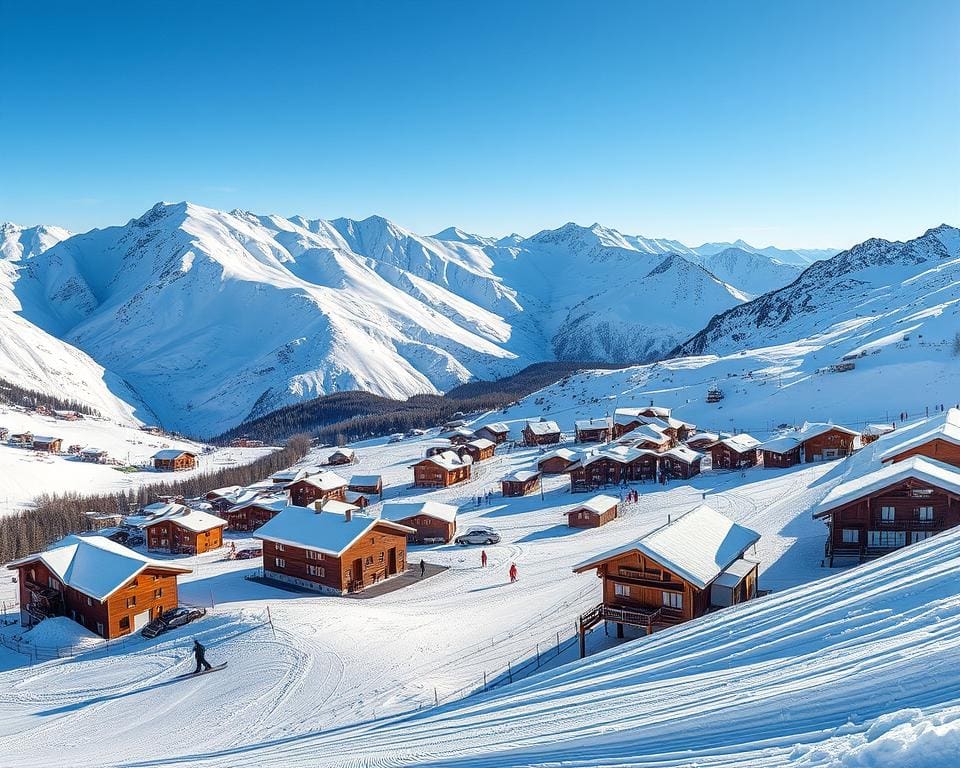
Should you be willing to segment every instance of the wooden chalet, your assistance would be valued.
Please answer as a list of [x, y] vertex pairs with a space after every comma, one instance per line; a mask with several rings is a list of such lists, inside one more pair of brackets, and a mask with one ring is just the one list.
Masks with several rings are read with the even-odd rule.
[[348, 465], [356, 462], [356, 455], [354, 449], [345, 447], [335, 450], [327, 459], [327, 465]]
[[580, 528], [596, 528], [614, 520], [618, 516], [619, 498], [607, 495], [598, 495], [567, 510], [566, 514], [569, 527]]
[[897, 432], [883, 437], [880, 459], [883, 463], [903, 461], [912, 456], [922, 456], [952, 465], [960, 467], [960, 409], [950, 408], [941, 414], [914, 424], [900, 428]]
[[21, 626], [30, 627], [48, 617], [66, 616], [104, 638], [112, 639], [138, 631], [163, 613], [178, 606], [177, 575], [192, 572], [186, 568], [152, 560], [103, 536], [70, 536], [48, 550], [12, 562], [6, 567], [17, 571], [21, 612]]
[[668, 479], [688, 479], [700, 473], [703, 454], [680, 444], [660, 454], [659, 459], [661, 473]]
[[701, 616], [714, 608], [741, 603], [756, 596], [758, 564], [746, 558], [745, 553], [761, 538], [758, 533], [735, 523], [707, 505], [702, 505], [637, 540], [584, 561], [573, 569], [578, 573], [595, 570], [602, 579], [602, 603], [579, 617], [580, 653], [585, 656], [585, 636], [590, 629], [603, 621], [616, 624], [618, 637], [623, 637], [624, 624], [637, 627], [651, 634], [656, 626], [675, 624]]
[[53, 453], [61, 453], [63, 440], [57, 437], [33, 435], [31, 443], [32, 450]]
[[152, 460], [154, 469], [158, 471], [182, 471], [191, 470], [197, 467], [197, 455], [189, 451], [178, 449], [166, 449], [160, 451], [153, 455]]
[[412, 466], [414, 473], [414, 487], [445, 487], [469, 480], [471, 476], [472, 458], [468, 455], [460, 456], [452, 451], [446, 451], [435, 455], [429, 456]]
[[814, 518], [824, 520], [828, 527], [825, 555], [832, 567], [835, 562], [860, 562], [925, 539], [960, 523], [960, 468], [921, 456], [913, 456], [836, 485], [814, 511]]
[[527, 470], [518, 470], [501, 478], [501, 488], [502, 496], [507, 497], [518, 497], [527, 495], [536, 491], [541, 487], [541, 474], [539, 471]]
[[861, 447], [860, 432], [843, 426], [831, 424], [814, 424], [806, 423], [798, 432], [797, 437], [799, 438], [804, 462], [809, 463], [842, 458], [850, 455]]
[[203, 511], [192, 509], [181, 504], [171, 503], [164, 506], [138, 525], [144, 530], [148, 550], [180, 554], [199, 555], [223, 546], [223, 530], [229, 524], [227, 520]]
[[22, 433], [15, 433], [9, 436], [10, 443], [20, 446], [31, 446], [33, 441], [33, 435], [29, 432], [24, 432]]
[[448, 441], [450, 445], [457, 446], [466, 444], [476, 439], [475, 433], [467, 427], [458, 427], [454, 429], [443, 433], [439, 437]]
[[378, 496], [382, 496], [383, 490], [383, 483], [381, 475], [352, 475], [346, 489], [351, 492], [362, 494], [367, 497]]
[[525, 445], [532, 446], [555, 444], [559, 443], [562, 435], [559, 425], [555, 421], [541, 420], [539, 421], [528, 421], [523, 430], [523, 437]]
[[452, 451], [452, 452], [457, 453], [456, 446], [452, 445], [448, 439], [438, 438], [440, 442], [437, 444], [429, 446], [426, 450], [425, 455], [426, 457], [433, 456]]
[[338, 595], [361, 591], [366, 587], [405, 572], [407, 538], [415, 529], [383, 519], [350, 512], [343, 514], [297, 506], [288, 506], [255, 532], [254, 537], [263, 541], [263, 578], [327, 594]]
[[602, 417], [575, 421], [575, 442], [580, 443], [607, 443], [613, 438], [613, 420], [609, 417]]
[[479, 438], [470, 441], [460, 446], [458, 452], [461, 456], [465, 454], [470, 456], [474, 463], [486, 460], [492, 458], [495, 454], [496, 444], [492, 441], [485, 438]]
[[784, 468], [796, 465], [801, 462], [801, 444], [795, 436], [789, 435], [781, 435], [761, 443], [758, 447], [764, 468]]
[[458, 509], [455, 506], [431, 501], [425, 502], [389, 502], [384, 504], [380, 513], [380, 518], [408, 527], [413, 531], [407, 535], [408, 542], [418, 544], [430, 544], [449, 543], [455, 536]]
[[250, 501], [239, 504], [219, 513], [221, 517], [227, 521], [227, 531], [247, 532], [256, 530], [274, 517], [288, 505], [287, 494], [276, 495], [260, 497]]
[[868, 424], [861, 432], [861, 442], [864, 446], [877, 440], [882, 436], [894, 431], [896, 428], [894, 424]]
[[640, 425], [631, 431], [622, 441], [627, 444], [636, 448], [660, 452], [664, 451], [676, 445], [676, 440], [667, 433], [661, 425], [650, 423]]
[[717, 469], [740, 469], [755, 466], [758, 460], [758, 451], [759, 441], [747, 434], [743, 433], [736, 435], [722, 438], [709, 447], [712, 460], [712, 468]]
[[376, 501], [374, 494], [364, 493], [365, 492], [352, 491], [348, 489], [344, 495], [344, 499], [347, 503], [358, 507], [362, 509], [365, 508]]
[[78, 454], [79, 459], [84, 462], [102, 464], [107, 460], [108, 456], [107, 451], [93, 447], [87, 447], [80, 450]]
[[485, 438], [492, 441], [497, 445], [504, 443], [509, 439], [510, 430], [506, 424], [498, 422], [482, 425], [473, 433], [479, 438]]
[[702, 452], [708, 449], [721, 438], [721, 434], [709, 432], [696, 432], [688, 436], [684, 443], [688, 447], [695, 451]]
[[605, 447], [584, 455], [567, 469], [570, 478], [571, 492], [590, 492], [606, 486], [646, 480], [655, 480], [658, 474], [659, 454], [653, 451], [620, 445]]
[[577, 451], [565, 448], [559, 448], [542, 455], [538, 458], [537, 463], [538, 470], [543, 474], [548, 475], [563, 474], [575, 463], [579, 460], [581, 454]]
[[345, 493], [348, 484], [346, 480], [339, 475], [331, 471], [323, 471], [312, 475], [304, 476], [285, 487], [289, 493], [291, 504], [304, 507], [312, 505], [315, 501], [332, 499], [341, 501], [345, 501]]
[[677, 443], [685, 440], [695, 432], [695, 425], [683, 421], [672, 416], [669, 408], [653, 406], [638, 408], [616, 408], [613, 419], [613, 439], [618, 439], [645, 424], [655, 425], [660, 428], [661, 432], [668, 435], [671, 440], [671, 447]]

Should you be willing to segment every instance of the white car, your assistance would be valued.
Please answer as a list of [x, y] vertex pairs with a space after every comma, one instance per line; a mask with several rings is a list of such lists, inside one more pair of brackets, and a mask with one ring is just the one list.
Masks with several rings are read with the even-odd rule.
[[500, 535], [491, 528], [486, 526], [474, 526], [467, 530], [467, 532], [455, 538], [455, 543], [461, 546], [474, 545], [490, 545], [499, 543], [501, 539]]

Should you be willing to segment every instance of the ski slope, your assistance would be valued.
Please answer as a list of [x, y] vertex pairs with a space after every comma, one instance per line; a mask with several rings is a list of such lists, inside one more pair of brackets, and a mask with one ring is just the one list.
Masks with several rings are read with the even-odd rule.
[[[66, 763], [75, 766], [331, 765], [456, 764], [523, 765], [547, 743], [584, 733], [617, 728], [625, 710], [596, 705], [596, 695], [573, 681], [597, 664], [607, 664], [603, 686], [623, 689], [633, 704], [680, 668], [692, 677], [674, 712], [692, 718], [699, 707], [720, 707], [704, 690], [723, 692], [729, 664], [753, 663], [745, 649], [759, 631], [751, 626], [731, 631], [709, 618], [713, 642], [698, 644], [693, 626], [664, 633], [648, 643], [618, 647], [625, 656], [631, 676], [650, 666], [662, 644], [658, 683], [623, 680], [605, 655], [522, 684], [517, 693], [499, 692], [486, 708], [481, 697], [456, 703], [463, 695], [521, 661], [572, 636], [576, 616], [600, 600], [599, 580], [571, 572], [574, 563], [645, 533], [703, 501], [763, 535], [755, 553], [761, 562], [761, 587], [782, 591], [835, 573], [821, 566], [825, 528], [808, 511], [846, 474], [844, 462], [780, 470], [708, 473], [666, 486], [639, 484], [639, 503], [628, 505], [620, 519], [598, 530], [567, 529], [563, 512], [586, 497], [568, 494], [566, 477], [548, 477], [544, 493], [476, 507], [475, 495], [496, 488], [500, 476], [533, 463], [536, 449], [517, 449], [475, 466], [475, 478], [468, 484], [430, 492], [410, 489], [410, 467], [435, 440], [430, 436], [393, 445], [377, 440], [357, 445], [358, 465], [338, 469], [339, 473], [383, 473], [387, 500], [427, 499], [460, 505], [460, 529], [478, 521], [494, 526], [504, 538], [487, 551], [491, 562], [481, 569], [479, 548], [411, 547], [407, 559], [448, 567], [446, 571], [398, 591], [367, 600], [305, 595], [246, 580], [259, 561], [222, 561], [222, 551], [178, 560], [196, 569], [181, 583], [181, 600], [213, 607], [202, 621], [152, 641], [140, 638], [25, 669], [24, 655], [0, 650], [0, 753], [21, 767]], [[768, 613], [766, 664], [752, 671], [773, 687], [781, 666], [791, 663], [789, 629], [773, 630], [782, 621]], [[168, 682], [190, 664], [190, 637], [200, 637], [212, 662], [230, 661], [229, 669], [198, 681]], [[551, 696], [568, 699], [585, 722], [577, 728], [550, 705]], [[487, 752], [528, 742], [533, 748], [515, 758]], [[796, 670], [816, 667], [806, 654], [825, 638], [807, 629], [811, 645]], [[804, 601], [782, 597], [797, 609], [781, 623], [801, 622]], [[394, 718], [419, 710], [423, 725], [407, 727]], [[614, 641], [595, 631], [589, 638], [592, 652]], [[517, 563], [521, 580], [511, 585], [506, 574], [511, 563]], [[14, 586], [1, 579], [0, 596], [10, 600]], [[498, 723], [496, 712], [515, 706], [514, 714]], [[321, 461], [330, 449], [310, 455], [304, 463]], [[672, 690], [656, 700], [659, 709], [674, 697]], [[787, 691], [799, 670], [782, 676]], [[574, 662], [574, 647], [559, 660]], [[840, 611], [833, 633], [843, 633]], [[249, 538], [235, 538], [238, 547], [251, 543]], [[581, 765], [598, 764], [590, 754]]]

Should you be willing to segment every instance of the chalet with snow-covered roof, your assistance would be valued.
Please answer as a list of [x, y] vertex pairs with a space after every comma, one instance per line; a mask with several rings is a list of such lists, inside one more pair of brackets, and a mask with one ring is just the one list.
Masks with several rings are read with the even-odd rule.
[[738, 524], [706, 505], [701, 505], [641, 538], [590, 558], [574, 567], [574, 572], [596, 571], [603, 581], [602, 603], [579, 617], [581, 657], [585, 652], [585, 634], [600, 622], [611, 622], [617, 625], [617, 637], [623, 637], [624, 624], [642, 628], [649, 634], [655, 626], [680, 623], [703, 615], [715, 607], [722, 607], [743, 602], [756, 596], [758, 564], [745, 556], [760, 538], [758, 533]]
[[270, 477], [272, 484], [286, 486], [307, 475], [304, 468], [290, 468], [276, 472]]
[[826, 522], [828, 531], [825, 553], [831, 566], [836, 562], [860, 562], [925, 539], [960, 523], [960, 468], [922, 456], [914, 455], [900, 462], [892, 463], [844, 482], [834, 487], [814, 510], [813, 516]]
[[492, 441], [485, 438], [478, 438], [462, 444], [457, 451], [461, 456], [465, 454], [470, 456], [475, 463], [492, 458], [495, 454], [496, 444]]
[[646, 480], [654, 480], [658, 477], [659, 454], [654, 451], [626, 446], [606, 446], [582, 456], [566, 470], [570, 478], [571, 492], [589, 492], [606, 486]]
[[777, 436], [761, 443], [758, 447], [764, 468], [784, 468], [796, 465], [801, 462], [801, 444], [798, 438], [792, 434], [786, 434]]
[[486, 424], [475, 430], [474, 434], [479, 438], [485, 438], [493, 442], [498, 445], [506, 442], [509, 438], [510, 430], [506, 424], [497, 422]]
[[758, 460], [758, 447], [760, 443], [757, 439], [745, 433], [722, 438], [709, 447], [712, 459], [712, 468], [717, 469], [742, 469], [755, 466]]
[[352, 491], [348, 489], [344, 494], [344, 498], [347, 503], [358, 507], [362, 509], [377, 501], [377, 497], [373, 494], [366, 493], [362, 492]]
[[107, 451], [94, 447], [85, 447], [79, 451], [78, 456], [80, 460], [84, 462], [102, 464], [107, 460], [108, 456]]
[[528, 421], [523, 430], [523, 435], [524, 443], [529, 446], [534, 446], [554, 444], [559, 443], [562, 435], [559, 425], [555, 421], [543, 420], [538, 421]]
[[8, 563], [8, 569], [17, 570], [22, 626], [29, 627], [48, 617], [66, 616], [104, 638], [111, 639], [135, 632], [163, 613], [178, 606], [177, 575], [191, 573], [190, 569], [150, 559], [103, 536], [70, 536], [45, 551]]
[[197, 455], [189, 451], [178, 449], [165, 449], [154, 454], [152, 458], [153, 466], [156, 471], [185, 471], [195, 469], [197, 465]]
[[31, 445], [33, 450], [42, 452], [59, 453], [62, 451], [62, 439], [58, 437], [33, 435]]
[[861, 432], [861, 442], [864, 446], [877, 440], [882, 436], [894, 431], [896, 428], [894, 424], [867, 424]]
[[575, 421], [575, 441], [578, 443], [605, 443], [611, 441], [613, 434], [613, 420], [609, 417], [600, 417]]
[[671, 409], [657, 406], [650, 406], [639, 408], [616, 408], [613, 419], [613, 438], [618, 439], [645, 424], [653, 424], [659, 427], [662, 432], [670, 437], [672, 445], [684, 440], [695, 432], [695, 425], [676, 418], [671, 415]]
[[912, 456], [922, 456], [955, 466], [960, 467], [960, 409], [950, 408], [944, 412], [928, 419], [901, 428], [894, 433], [883, 437], [880, 459], [883, 463], [903, 461]]
[[356, 462], [356, 455], [354, 449], [345, 447], [335, 450], [327, 459], [327, 465], [348, 465]]
[[33, 441], [33, 436], [31, 432], [27, 431], [28, 432], [15, 433], [10, 436], [9, 441], [12, 444], [20, 446], [31, 446]]
[[55, 418], [68, 421], [75, 421], [83, 418], [82, 414], [74, 410], [64, 410], [54, 409], [52, 412]]
[[800, 441], [802, 457], [805, 463], [837, 459], [848, 456], [861, 447], [860, 432], [840, 425], [817, 423], [805, 423], [798, 431], [797, 436]]
[[698, 452], [702, 452], [708, 449], [721, 438], [721, 434], [717, 433], [703, 431], [690, 434], [684, 442], [686, 446]]
[[[346, 489], [350, 492], [361, 494], [368, 498], [375, 496], [381, 496], [383, 491], [383, 485], [382, 476], [378, 474], [352, 475]], [[349, 499], [344, 499], [349, 502]]]
[[636, 448], [660, 452], [668, 449], [674, 445], [676, 441], [659, 424], [647, 423], [638, 426], [629, 433], [621, 442]]
[[144, 530], [148, 551], [160, 551], [176, 554], [199, 555], [223, 546], [223, 531], [229, 521], [212, 514], [174, 503], [168, 505], [156, 514], [152, 514], [138, 526]]
[[221, 517], [227, 521], [227, 531], [246, 532], [256, 530], [271, 519], [288, 505], [287, 493], [259, 497], [236, 505], [219, 513]]
[[540, 488], [541, 480], [541, 474], [539, 471], [527, 470], [517, 470], [505, 476], [501, 479], [501, 488], [502, 496], [507, 497], [518, 497], [533, 493]]
[[384, 504], [380, 513], [380, 518], [409, 527], [412, 531], [406, 539], [411, 543], [422, 544], [449, 543], [455, 535], [458, 509], [452, 505], [431, 501], [424, 502], [389, 502]]
[[537, 463], [538, 470], [543, 474], [548, 475], [562, 474], [568, 470], [572, 465], [578, 461], [581, 455], [580, 452], [566, 448], [559, 448], [542, 455], [538, 458]]
[[414, 473], [414, 487], [445, 487], [469, 480], [471, 475], [472, 458], [468, 455], [461, 456], [451, 450], [426, 457], [412, 466]]
[[597, 495], [582, 503], [568, 509], [565, 513], [569, 527], [578, 528], [597, 528], [617, 518], [619, 504], [619, 498], [608, 495]]
[[661, 472], [668, 479], [688, 479], [700, 473], [703, 454], [683, 445], [678, 445], [660, 454], [659, 459]]
[[477, 438], [475, 433], [467, 427], [458, 427], [442, 433], [439, 437], [448, 441], [451, 445], [456, 446], [463, 445]]
[[265, 578], [327, 594], [339, 595], [362, 590], [366, 587], [402, 573], [406, 570], [407, 535], [415, 533], [414, 529], [388, 520], [349, 512], [342, 514], [297, 506], [288, 506], [259, 529], [253, 537], [263, 541], [263, 574]]
[[289, 484], [286, 488], [289, 493], [291, 504], [304, 507], [312, 505], [315, 501], [333, 499], [345, 502], [345, 493], [348, 483], [344, 478], [332, 471], [324, 471], [311, 475], [304, 476]]

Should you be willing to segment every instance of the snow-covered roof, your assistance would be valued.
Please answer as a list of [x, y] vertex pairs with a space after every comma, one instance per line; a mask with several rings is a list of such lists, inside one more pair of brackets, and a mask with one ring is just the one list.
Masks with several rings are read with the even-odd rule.
[[348, 484], [346, 480], [335, 472], [329, 471], [324, 471], [316, 474], [302, 477], [287, 486], [302, 482], [313, 486], [323, 491], [327, 491], [346, 486]]
[[583, 455], [579, 460], [579, 464], [584, 467], [603, 459], [608, 459], [623, 464], [628, 464], [640, 458], [647, 456], [658, 456], [658, 452], [648, 449], [638, 449], [634, 447], [622, 445], [615, 445], [613, 446], [605, 446], [594, 451]]
[[626, 439], [633, 441], [648, 441], [660, 444], [670, 441], [670, 437], [664, 433], [663, 427], [654, 424], [646, 423], [639, 426], [634, 430], [630, 432]]
[[612, 425], [612, 420], [608, 417], [601, 417], [599, 418], [594, 418], [578, 420], [575, 421], [575, 426], [577, 430], [598, 430], [609, 429]]
[[378, 523], [402, 534], [415, 533], [414, 529], [385, 520], [353, 512], [348, 520], [345, 515], [330, 511], [317, 511], [313, 509], [291, 505], [286, 507], [253, 534], [253, 538], [270, 541], [322, 552], [339, 557], [356, 541]]
[[154, 514], [139, 523], [139, 527], [145, 528], [161, 522], [170, 522], [180, 527], [193, 532], [203, 532], [227, 525], [228, 521], [207, 512], [190, 508], [177, 504], [170, 504], [168, 509], [158, 514]]
[[814, 509], [814, 517], [822, 516], [843, 505], [869, 494], [911, 478], [927, 483], [956, 494], [960, 494], [960, 469], [948, 464], [921, 456], [912, 456], [904, 461], [890, 464], [835, 486]]
[[352, 513], [360, 510], [360, 507], [354, 504], [333, 499], [328, 499], [321, 503], [320, 509], [324, 514], [329, 512], [344, 515], [348, 512]]
[[741, 453], [756, 448], [760, 445], [760, 441], [750, 435], [745, 433], [722, 438], [719, 442], [725, 445], [735, 451]]
[[153, 459], [166, 460], [173, 460], [185, 454], [193, 456], [197, 455], [190, 451], [179, 449], [165, 449], [160, 451], [159, 451], [152, 456]]
[[830, 423], [812, 422], [805, 422], [797, 432], [803, 442], [831, 431], [838, 431], [851, 436], [858, 437], [861, 433], [858, 431], [844, 426]]
[[59, 438], [50, 436], [33, 435], [33, 443], [51, 443], [57, 440], [61, 440], [63, 438]]
[[502, 480], [508, 482], [516, 482], [525, 483], [540, 476], [540, 472], [535, 470], [524, 470], [517, 470], [503, 477]]
[[717, 577], [713, 583], [717, 585], [729, 588], [734, 588], [759, 564], [755, 561], [753, 561], [743, 558], [739, 558], [727, 568]]
[[66, 585], [92, 598], [103, 601], [148, 567], [158, 568], [171, 573], [190, 573], [191, 569], [153, 560], [103, 536], [68, 536], [49, 550], [26, 557], [10, 563], [8, 567], [13, 568], [39, 560]]
[[799, 447], [802, 442], [796, 434], [797, 433], [779, 435], [762, 443], [757, 447], [763, 450], [775, 453], [785, 453]]
[[690, 465], [697, 460], [703, 458], [703, 454], [685, 446], [680, 445], [666, 451], [661, 455], [673, 457]]
[[575, 461], [580, 455], [581, 452], [567, 448], [557, 448], [538, 457], [537, 463], [540, 464], [552, 458], [561, 458], [568, 461]]
[[715, 442], [720, 439], [720, 434], [705, 431], [701, 431], [687, 437], [686, 443], [701, 441]]
[[428, 516], [449, 523], [455, 522], [458, 510], [456, 506], [433, 501], [424, 502], [389, 502], [382, 505], [380, 515], [384, 520], [398, 521], [417, 516]]
[[422, 460], [434, 463], [444, 469], [449, 470], [453, 470], [472, 464], [472, 459], [468, 454], [462, 457], [452, 451], [443, 451], [443, 452], [429, 456]]
[[99, 455], [107, 452], [105, 450], [94, 447], [86, 447], [81, 450], [81, 454], [94, 455]]
[[528, 421], [526, 427], [535, 435], [543, 435], [559, 433], [561, 431], [559, 425], [554, 421]]
[[707, 505], [702, 504], [696, 508], [634, 542], [598, 555], [575, 566], [574, 571], [586, 570], [610, 559], [634, 551], [644, 554], [698, 588], [703, 589], [742, 555], [744, 551], [760, 539], [760, 534], [736, 523]]
[[235, 496], [237, 492], [241, 490], [241, 486], [233, 485], [216, 489], [209, 491], [207, 495], [213, 495], [221, 497]]
[[878, 436], [887, 434], [894, 431], [895, 427], [891, 424], [867, 424], [862, 432], [863, 435], [872, 436]]
[[235, 505], [230, 508], [228, 512], [240, 511], [240, 510], [255, 506], [260, 508], [278, 511], [284, 508], [288, 502], [286, 493], [255, 497]]
[[886, 443], [886, 448], [880, 455], [880, 460], [885, 462], [906, 451], [928, 442], [938, 439], [956, 445], [960, 445], [960, 411], [956, 408], [950, 408], [943, 413], [886, 437], [890, 442]]
[[478, 438], [467, 443], [466, 444], [479, 450], [483, 450], [491, 447], [495, 447], [496, 444], [492, 441], [488, 439], [484, 438]]
[[351, 476], [349, 483], [350, 486], [377, 486], [382, 483], [382, 479], [381, 475], [375, 475], [372, 474], [368, 475], [355, 475]]
[[354, 449], [347, 447], [341, 447], [334, 451], [330, 456], [342, 456], [348, 458], [354, 457], [355, 453]]
[[448, 438], [457, 436], [464, 437], [474, 437], [474, 431], [466, 427], [461, 426], [451, 430], [445, 431], [440, 437]]
[[277, 482], [292, 482], [305, 474], [305, 470], [301, 468], [289, 468], [291, 469], [281, 470], [276, 472], [270, 477]]
[[501, 422], [492, 422], [484, 425], [478, 428], [478, 430], [485, 429], [495, 434], [508, 434], [510, 430], [506, 424]]
[[602, 494], [593, 497], [584, 502], [580, 503], [568, 510], [568, 513], [583, 510], [587, 510], [599, 514], [606, 512], [611, 508], [619, 504], [619, 498]]

